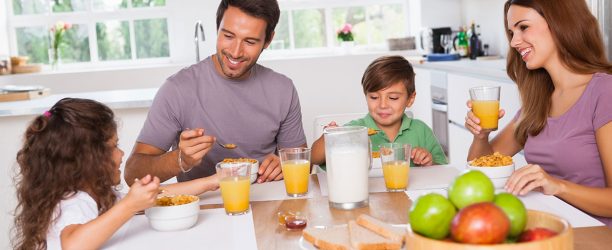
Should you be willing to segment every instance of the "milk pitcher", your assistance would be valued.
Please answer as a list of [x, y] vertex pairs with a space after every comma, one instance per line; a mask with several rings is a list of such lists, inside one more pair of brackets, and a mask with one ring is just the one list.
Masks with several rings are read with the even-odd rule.
[[341, 127], [326, 128], [324, 131], [327, 179], [329, 194], [329, 203], [330, 207], [341, 209], [351, 209], [368, 206], [368, 174], [371, 161], [371, 156], [367, 131], [367, 127], [357, 126], [345, 126]]

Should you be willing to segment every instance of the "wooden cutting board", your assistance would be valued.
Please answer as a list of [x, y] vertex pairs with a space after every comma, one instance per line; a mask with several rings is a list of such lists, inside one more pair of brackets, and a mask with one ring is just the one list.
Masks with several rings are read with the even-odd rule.
[[0, 102], [18, 101], [23, 100], [27, 100], [34, 99], [42, 97], [47, 96], [50, 94], [50, 89], [46, 88], [39, 90], [28, 91], [18, 92], [0, 92]]

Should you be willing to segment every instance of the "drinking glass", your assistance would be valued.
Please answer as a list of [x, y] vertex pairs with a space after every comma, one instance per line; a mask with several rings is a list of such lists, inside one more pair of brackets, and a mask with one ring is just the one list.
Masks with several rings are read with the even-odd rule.
[[248, 162], [228, 163], [219, 162], [216, 166], [216, 170], [220, 178], [220, 186], [222, 198], [226, 214], [231, 215], [239, 215], [246, 214], [249, 210], [250, 178], [250, 172], [252, 163]]
[[408, 185], [410, 165], [411, 145], [398, 143], [385, 143], [380, 145], [380, 157], [382, 162], [383, 174], [387, 191], [394, 192], [405, 191]]
[[279, 150], [279, 154], [281, 163], [282, 171], [284, 178], [285, 186], [287, 195], [293, 197], [298, 197], [305, 196], [308, 191], [308, 184], [310, 172], [310, 154], [311, 150], [307, 148], [284, 148]]
[[440, 37], [440, 44], [444, 49], [444, 53], [446, 54], [450, 53], [450, 50], [452, 46], [452, 40], [453, 40], [450, 34], [441, 34]]
[[482, 86], [478, 87], [474, 87], [469, 90], [472, 103], [472, 110], [475, 115], [480, 119], [480, 125], [483, 130], [493, 131], [498, 129], [499, 111], [500, 90], [500, 86]]

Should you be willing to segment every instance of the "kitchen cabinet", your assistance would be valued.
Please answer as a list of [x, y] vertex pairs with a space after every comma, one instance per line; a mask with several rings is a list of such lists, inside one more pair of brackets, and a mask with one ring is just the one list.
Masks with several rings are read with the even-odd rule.
[[432, 113], [431, 92], [430, 88], [431, 84], [431, 74], [430, 70], [418, 68], [414, 68], [415, 74], [415, 85], [416, 97], [415, 101], [410, 109], [413, 113], [414, 117], [424, 122], [430, 127], [432, 127]]

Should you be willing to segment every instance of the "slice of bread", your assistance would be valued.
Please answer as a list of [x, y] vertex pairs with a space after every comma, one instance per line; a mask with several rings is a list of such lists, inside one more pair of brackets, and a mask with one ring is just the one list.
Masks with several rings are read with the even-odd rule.
[[373, 250], [389, 250], [400, 249], [402, 245], [401, 241], [388, 239], [366, 228], [361, 226], [354, 221], [349, 221], [348, 226], [351, 244], [355, 249], [360, 250], [366, 250], [364, 249]]
[[320, 249], [325, 250], [346, 250], [350, 249], [349, 233], [346, 227], [315, 228], [310, 227], [303, 230], [303, 235], [304, 239], [308, 241], [312, 244]]
[[406, 230], [403, 228], [394, 227], [389, 224], [379, 220], [373, 217], [366, 214], [362, 214], [357, 218], [356, 222], [360, 225], [388, 239], [401, 242], [402, 244], [405, 242]]

